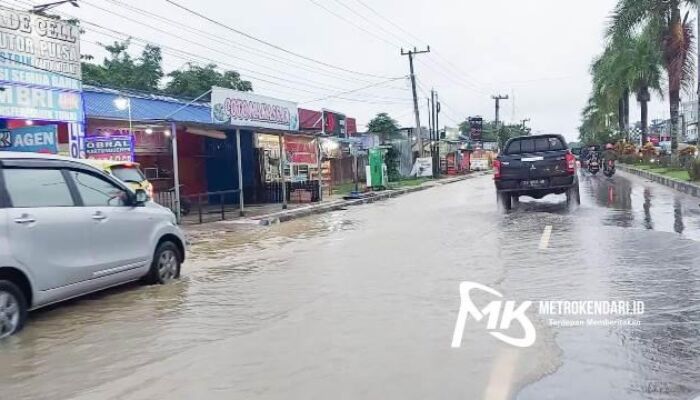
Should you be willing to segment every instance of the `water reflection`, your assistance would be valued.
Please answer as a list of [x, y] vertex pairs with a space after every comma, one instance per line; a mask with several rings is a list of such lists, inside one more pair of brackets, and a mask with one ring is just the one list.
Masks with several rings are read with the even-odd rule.
[[681, 202], [677, 197], [674, 201], [674, 229], [676, 233], [683, 234], [684, 229], [682, 206]]
[[651, 201], [653, 197], [651, 191], [648, 187], [645, 187], [643, 193], [644, 199], [643, 208], [645, 217], [644, 220], [644, 225], [646, 229], [650, 230], [654, 230], [654, 225], [652, 220], [651, 211], [651, 205], [652, 205]]

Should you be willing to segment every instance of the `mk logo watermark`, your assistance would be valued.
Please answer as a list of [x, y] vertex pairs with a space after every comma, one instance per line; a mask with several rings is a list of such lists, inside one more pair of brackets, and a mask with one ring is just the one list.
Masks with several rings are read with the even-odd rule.
[[[470, 292], [475, 289], [491, 294], [499, 298], [503, 298], [502, 294], [487, 286], [472, 282], [461, 282], [460, 287], [460, 307], [453, 335], [452, 344], [453, 349], [461, 347], [463, 335], [468, 316], [472, 317], [477, 322], [488, 316], [487, 329], [492, 336], [508, 344], [518, 347], [529, 347], [533, 345], [536, 339], [536, 329], [525, 313], [532, 304], [532, 301], [526, 301], [517, 306], [515, 301], [494, 300], [489, 303], [480, 311], [470, 297]], [[503, 331], [508, 331], [514, 321], [519, 323], [524, 332], [523, 336], [519, 338], [506, 335]]]

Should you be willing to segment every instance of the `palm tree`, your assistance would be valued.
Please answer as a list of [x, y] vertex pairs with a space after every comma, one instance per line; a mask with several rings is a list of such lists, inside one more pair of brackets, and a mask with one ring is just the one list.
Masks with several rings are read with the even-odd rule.
[[654, 32], [649, 29], [645, 29], [641, 34], [631, 38], [625, 54], [626, 70], [626, 78], [632, 90], [636, 95], [636, 99], [640, 103], [641, 115], [642, 144], [646, 144], [648, 137], [648, 103], [650, 100], [652, 91], [662, 95], [661, 85], [662, 73], [662, 55], [657, 45], [656, 39], [654, 36]]
[[692, 82], [692, 73], [694, 68], [693, 47], [693, 29], [688, 23], [688, 13], [682, 18], [681, 11], [681, 6], [695, 6], [698, 0], [619, 0], [613, 13], [612, 22], [608, 30], [608, 35], [613, 41], [632, 36], [641, 29], [648, 30], [659, 47], [664, 67], [667, 73], [669, 101], [671, 120], [672, 149], [676, 151], [678, 146], [679, 126], [680, 91], [684, 88], [688, 89]]

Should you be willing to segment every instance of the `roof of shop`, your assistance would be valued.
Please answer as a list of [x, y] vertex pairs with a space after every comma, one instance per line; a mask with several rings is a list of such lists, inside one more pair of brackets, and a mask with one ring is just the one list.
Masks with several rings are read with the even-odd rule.
[[189, 101], [161, 95], [94, 87], [95, 86], [85, 86], [83, 90], [85, 112], [88, 118], [119, 120], [128, 120], [128, 111], [116, 109], [113, 101], [120, 96], [129, 98], [131, 102], [131, 116], [133, 121], [164, 120], [172, 120], [178, 122], [190, 122], [206, 124], [211, 124], [211, 106], [207, 103], [194, 103], [179, 111], [178, 110], [189, 103]]

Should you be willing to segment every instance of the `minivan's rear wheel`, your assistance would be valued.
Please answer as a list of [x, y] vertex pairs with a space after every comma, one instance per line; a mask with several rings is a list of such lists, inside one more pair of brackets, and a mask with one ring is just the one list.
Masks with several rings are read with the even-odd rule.
[[146, 279], [148, 283], [155, 284], [165, 284], [180, 277], [180, 263], [181, 257], [178, 247], [172, 242], [167, 241], [160, 244], [156, 250], [149, 274]]
[[27, 305], [25, 297], [19, 288], [12, 282], [4, 280], [0, 280], [0, 339], [7, 337], [21, 330], [26, 320], [27, 314]]

